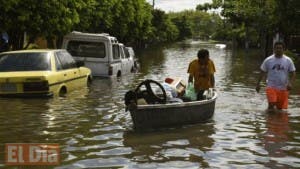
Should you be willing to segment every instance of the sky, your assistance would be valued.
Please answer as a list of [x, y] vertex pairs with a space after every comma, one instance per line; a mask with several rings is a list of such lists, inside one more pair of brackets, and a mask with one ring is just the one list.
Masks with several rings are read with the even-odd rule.
[[[165, 11], [166, 12], [177, 12], [182, 11], [188, 9], [195, 9], [198, 4], [202, 4], [212, 2], [212, 0], [155, 0], [155, 8], [157, 8]], [[153, 0], [145, 0], [148, 2], [151, 4], [152, 4]]]

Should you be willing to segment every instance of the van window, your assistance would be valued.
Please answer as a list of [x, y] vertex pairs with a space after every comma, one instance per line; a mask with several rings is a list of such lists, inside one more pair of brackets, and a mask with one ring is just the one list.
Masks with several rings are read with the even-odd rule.
[[123, 58], [121, 59], [125, 58], [124, 53], [122, 49], [124, 48], [122, 47], [120, 47], [121, 58]]
[[126, 47], [126, 48], [128, 51], [131, 57], [132, 56], [134, 59], [135, 55], [134, 51], [132, 47]]
[[125, 55], [126, 58], [130, 58], [130, 54], [127, 48], [126, 47], [122, 48], [124, 49]]
[[113, 59], [120, 59], [120, 55], [119, 46], [114, 44], [112, 47], [113, 47]]
[[94, 42], [76, 41], [69, 41], [68, 45], [67, 46], [67, 50], [72, 56], [83, 57], [103, 58], [105, 58], [106, 54], [105, 48], [105, 44], [102, 42]]
[[56, 51], [56, 56], [61, 64], [62, 69], [69, 69], [78, 67], [76, 65], [76, 63], [75, 61], [69, 53], [61, 51], [57, 52]]

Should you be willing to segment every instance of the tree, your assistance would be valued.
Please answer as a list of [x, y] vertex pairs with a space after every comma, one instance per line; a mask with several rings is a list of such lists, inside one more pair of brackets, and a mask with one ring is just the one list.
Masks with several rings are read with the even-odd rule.
[[[256, 35], [258, 37], [257, 41], [268, 44], [269, 37], [273, 35], [277, 32], [283, 33], [287, 39], [291, 34], [299, 34], [299, 28], [300, 12], [299, 14], [300, 2], [297, 0], [237, 0], [213, 0], [213, 4], [199, 5], [197, 7], [198, 10], [202, 10], [208, 8], [222, 8], [221, 14], [227, 22], [232, 24], [231, 28], [238, 30], [244, 31], [243, 41], [248, 41], [252, 37]], [[237, 33], [236, 36], [233, 36], [238, 38]], [[288, 41], [286, 38], [286, 42]]]
[[152, 41], [155, 42], [167, 42], [176, 40], [178, 36], [178, 30], [176, 26], [170, 19], [168, 15], [163, 11], [158, 9], [156, 9], [152, 11], [153, 18], [152, 21], [152, 25], [154, 28]]
[[276, 21], [274, 25], [274, 29], [279, 32], [283, 34], [286, 43], [288, 46], [289, 39], [291, 35], [299, 35], [300, 33], [300, 10], [299, 12], [300, 6], [300, 1], [298, 0], [276, 0], [275, 3], [274, 1], [275, 5], [274, 14], [275, 14], [274, 18], [276, 18]]
[[127, 1], [119, 0], [96, 0], [95, 10], [93, 10], [91, 14], [87, 13], [84, 16], [92, 18], [89, 20], [90, 24], [88, 27], [84, 27], [80, 26], [81, 22], [76, 26], [79, 30], [83, 31], [92, 32], [98, 33], [105, 32], [117, 37], [119, 41], [130, 44], [135, 45], [139, 44], [143, 41], [149, 39], [151, 33], [153, 28], [151, 24], [152, 16], [151, 12], [152, 6], [143, 0], [125, 0]]
[[184, 15], [179, 15], [181, 16], [175, 17], [171, 19], [177, 27], [178, 31], [179, 31], [178, 40], [183, 40], [187, 38], [191, 38], [192, 36], [192, 24], [190, 20], [189, 21], [188, 16]]
[[174, 13], [169, 13], [169, 15], [171, 19], [176, 25], [178, 29], [181, 33], [179, 35], [179, 39], [183, 39], [192, 37], [206, 39], [210, 38], [221, 26], [222, 28], [222, 21], [220, 17], [216, 14], [211, 14], [206, 12], [190, 10]]
[[52, 39], [56, 36], [61, 36], [70, 31], [76, 23], [79, 23], [80, 19], [78, 12], [79, 9], [90, 7], [86, 5], [93, 0], [84, 1], [82, 0], [76, 0], [78, 1], [70, 0], [59, 1], [55, 0], [42, 1], [28, 0], [0, 0], [1, 6], [0, 21], [2, 29], [8, 33], [10, 37], [10, 41], [9, 42], [13, 49], [22, 49], [24, 46], [24, 32], [26, 32], [29, 37], [29, 42], [33, 42], [36, 37], [41, 36], [46, 38], [50, 44], [50, 48], [54, 48], [54, 45], [51, 45], [53, 41]]

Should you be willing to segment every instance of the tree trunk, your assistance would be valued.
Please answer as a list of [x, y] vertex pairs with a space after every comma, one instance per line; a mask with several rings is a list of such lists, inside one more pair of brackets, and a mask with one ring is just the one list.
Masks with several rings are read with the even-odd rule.
[[249, 48], [249, 42], [248, 31], [248, 27], [246, 23], [246, 27], [245, 30], [246, 28], [245, 33], [245, 49], [248, 50]]
[[12, 50], [18, 50], [23, 49], [24, 35], [24, 33], [22, 32], [17, 32], [11, 31], [13, 32], [9, 32], [7, 33], [11, 36], [10, 37], [9, 45], [12, 46]]
[[62, 48], [63, 38], [63, 36], [58, 36], [56, 39], [56, 48]]
[[47, 48], [52, 49], [54, 49], [55, 48], [53, 38], [51, 37], [46, 37], [47, 43]]
[[268, 53], [269, 39], [269, 34], [267, 33], [265, 37], [265, 58], [268, 57]]
[[33, 44], [36, 37], [29, 37], [28, 41], [24, 48], [22, 49], [27, 49], [32, 42]]

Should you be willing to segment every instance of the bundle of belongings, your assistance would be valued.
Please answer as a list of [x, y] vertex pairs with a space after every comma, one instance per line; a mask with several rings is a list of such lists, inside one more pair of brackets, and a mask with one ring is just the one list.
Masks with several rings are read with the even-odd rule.
[[166, 78], [164, 82], [162, 85], [166, 93], [167, 99], [167, 103], [171, 103], [182, 102], [184, 101], [180, 98], [183, 97], [185, 93], [186, 85], [184, 81], [180, 78]]
[[[164, 82], [162, 84], [152, 80], [146, 80], [139, 84], [137, 88], [137, 89], [126, 92], [125, 96], [125, 100], [126, 110], [131, 109], [135, 109], [137, 105], [157, 104], [174, 103], [178, 102], [180, 103], [184, 101], [180, 98], [183, 97], [185, 93], [186, 85], [184, 81], [180, 78], [166, 78]], [[166, 95], [164, 97], [164, 92], [163, 94], [162, 87], [164, 90]], [[188, 100], [183, 100], [185, 101], [191, 101], [189, 98]], [[155, 88], [154, 86], [150, 84], [154, 84]]]
[[[135, 91], [131, 90], [126, 93], [125, 96], [125, 100], [126, 110], [130, 108], [130, 106], [134, 106], [136, 107], [131, 107], [132, 109], [136, 108], [137, 105], [160, 104], [171, 103], [180, 103], [185, 102], [196, 101], [197, 99], [197, 94], [194, 89], [194, 85], [191, 83], [187, 85], [186, 84], [182, 79], [183, 78], [176, 77], [174, 78], [166, 78], [163, 83], [159, 83], [153, 80], [146, 80], [141, 83], [137, 88]], [[155, 87], [151, 88], [153, 83]], [[165, 93], [162, 91], [162, 87], [164, 89]], [[210, 98], [205, 98], [208, 99]]]

